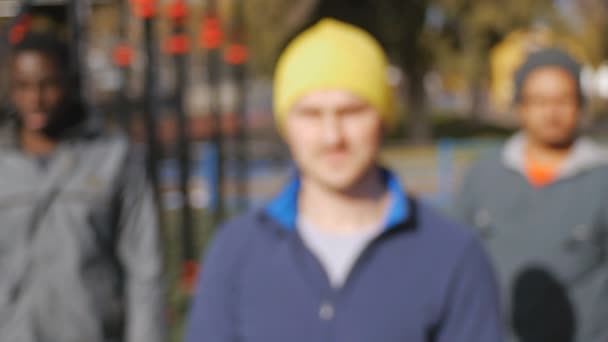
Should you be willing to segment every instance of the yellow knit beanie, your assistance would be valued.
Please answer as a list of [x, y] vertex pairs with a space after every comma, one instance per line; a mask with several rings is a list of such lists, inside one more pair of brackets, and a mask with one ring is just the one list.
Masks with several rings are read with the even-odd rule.
[[280, 130], [288, 112], [300, 97], [311, 91], [325, 89], [339, 89], [347, 90], [369, 102], [381, 115], [386, 129], [391, 130], [397, 122], [392, 91], [388, 81], [388, 62], [382, 47], [370, 34], [359, 28], [334, 19], [324, 19], [295, 38], [287, 47], [280, 57], [274, 74], [274, 96], [273, 101], [275, 120]]

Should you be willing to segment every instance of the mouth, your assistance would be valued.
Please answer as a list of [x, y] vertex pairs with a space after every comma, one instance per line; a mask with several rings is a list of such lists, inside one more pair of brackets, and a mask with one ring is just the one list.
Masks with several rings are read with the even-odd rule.
[[333, 164], [340, 164], [344, 162], [348, 157], [348, 153], [344, 151], [337, 151], [335, 152], [327, 152], [324, 156], [324, 158], [328, 163]]
[[48, 123], [48, 113], [41, 111], [36, 111], [34, 112], [30, 112], [22, 114], [23, 123], [26, 128], [30, 130], [40, 130], [46, 127]]

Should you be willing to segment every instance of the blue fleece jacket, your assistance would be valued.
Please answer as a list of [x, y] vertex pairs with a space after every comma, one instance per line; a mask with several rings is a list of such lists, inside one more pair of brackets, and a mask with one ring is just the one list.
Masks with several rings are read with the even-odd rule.
[[384, 232], [370, 244], [357, 261], [343, 287], [339, 289], [332, 288], [322, 266], [305, 246], [295, 231], [299, 182], [296, 178], [265, 208], [252, 211], [237, 218], [220, 229], [204, 261], [187, 330], [187, 342], [222, 342], [424, 342], [502, 342], [500, 318], [495, 280], [485, 253], [477, 240], [469, 230], [447, 221], [425, 205], [407, 197], [395, 176], [386, 172], [386, 182], [392, 201]]

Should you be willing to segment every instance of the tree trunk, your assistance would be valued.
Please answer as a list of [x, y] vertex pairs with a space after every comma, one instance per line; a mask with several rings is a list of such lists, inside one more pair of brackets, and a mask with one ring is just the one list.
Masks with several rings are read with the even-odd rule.
[[426, 94], [424, 87], [424, 76], [420, 70], [406, 70], [409, 76], [409, 83], [406, 89], [405, 97], [408, 101], [409, 137], [412, 143], [417, 144], [422, 144], [430, 142], [432, 138], [432, 129], [428, 114], [428, 110]]

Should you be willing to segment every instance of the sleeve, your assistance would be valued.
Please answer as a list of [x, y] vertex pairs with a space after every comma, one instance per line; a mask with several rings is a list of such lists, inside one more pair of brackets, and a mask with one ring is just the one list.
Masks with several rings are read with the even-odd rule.
[[[604, 274], [602, 287], [600, 291], [598, 300], [595, 303], [595, 308], [592, 319], [593, 321], [592, 326], [597, 332], [598, 341], [608, 341], [608, 325], [606, 325], [606, 317], [608, 317], [608, 258], [604, 258], [602, 267]], [[604, 191], [604, 199], [603, 210], [604, 212], [602, 226], [603, 230], [602, 231], [603, 246], [605, 251], [608, 251], [608, 191]], [[605, 178], [604, 189], [608, 189], [608, 172], [606, 180]]]
[[436, 342], [503, 342], [503, 324], [496, 281], [488, 258], [479, 242], [475, 239], [469, 246], [461, 259], [449, 285], [442, 319], [437, 330]]
[[239, 258], [236, 256], [242, 252], [242, 247], [234, 237], [233, 227], [227, 226], [219, 229], [204, 260], [198, 275], [197, 286], [186, 329], [186, 342], [233, 342], [238, 340], [236, 311], [237, 307], [237, 283]]
[[152, 190], [147, 181], [142, 162], [135, 165], [127, 160], [128, 165], [126, 174], [123, 179], [120, 200], [120, 207], [121, 216], [119, 222], [120, 233], [118, 243], [118, 257], [123, 267], [125, 287], [125, 305], [126, 311], [125, 342], [158, 342], [165, 341], [166, 335], [164, 263], [159, 222]]

